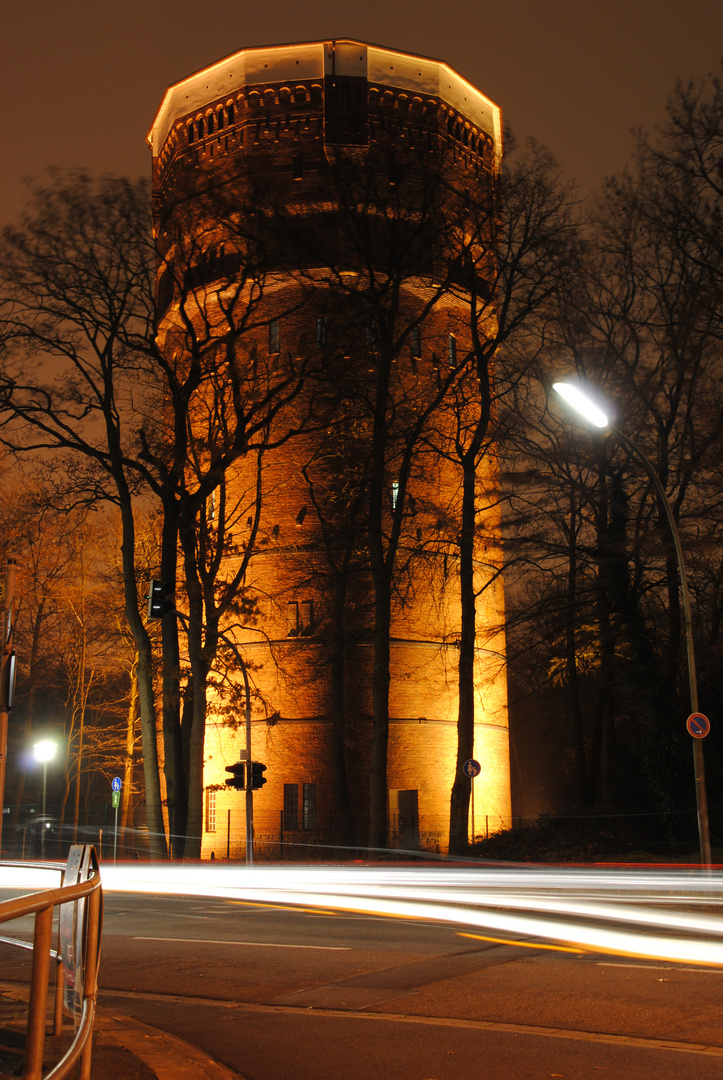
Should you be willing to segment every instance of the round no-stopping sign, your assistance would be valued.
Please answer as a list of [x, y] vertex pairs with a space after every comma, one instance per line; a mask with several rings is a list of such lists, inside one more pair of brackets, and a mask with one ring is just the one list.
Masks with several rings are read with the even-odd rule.
[[690, 735], [695, 738], [701, 739], [706, 737], [710, 731], [710, 722], [704, 714], [700, 713], [693, 713], [686, 719], [686, 727]]

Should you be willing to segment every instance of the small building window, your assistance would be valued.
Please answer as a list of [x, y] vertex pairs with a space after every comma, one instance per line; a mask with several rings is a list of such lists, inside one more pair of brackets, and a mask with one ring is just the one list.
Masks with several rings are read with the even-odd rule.
[[306, 830], [317, 829], [317, 783], [303, 783], [303, 790], [302, 813], [302, 827]]
[[303, 155], [298, 154], [293, 156], [292, 161], [292, 178], [295, 180], [303, 179], [304, 167]]
[[216, 799], [217, 791], [208, 789], [206, 791], [206, 832], [212, 833], [216, 833]]
[[457, 359], [457, 348], [456, 337], [450, 333], [448, 340], [448, 345], [449, 363], [451, 368], [456, 367]]
[[421, 329], [419, 325], [412, 327], [410, 349], [412, 358], [417, 359], [421, 358], [422, 353], [421, 350]]
[[207, 118], [207, 129], [209, 135], [213, 133], [214, 129], [214, 120], [213, 113], [210, 113]]
[[284, 784], [283, 795], [283, 825], [284, 831], [294, 831], [298, 830], [298, 784]]
[[224, 128], [225, 121], [224, 120], [224, 112], [223, 107], [220, 107], [217, 112], [216, 117], [217, 130], [221, 131], [220, 130]]
[[194, 143], [195, 134], [194, 129], [194, 125], [193, 121], [189, 121], [187, 125], [188, 144]]
[[321, 346], [326, 346], [327, 342], [328, 324], [327, 316], [319, 316], [317, 319], [317, 344]]
[[200, 139], [204, 137], [204, 118], [199, 118], [197, 122], [197, 128], [198, 138]]
[[396, 509], [398, 500], [399, 492], [399, 481], [393, 481], [392, 484], [391, 496], [392, 510]]
[[278, 319], [272, 319], [269, 325], [269, 354], [274, 355], [279, 354], [280, 350], [280, 323]]
[[313, 626], [313, 602], [310, 600], [299, 602], [299, 631], [302, 635], [311, 633]]
[[303, 601], [291, 601], [287, 603], [287, 636], [294, 637], [305, 635], [309, 635], [313, 630], [314, 621], [313, 616], [313, 600], [305, 600]]
[[227, 116], [228, 124], [231, 125], [234, 123], [234, 104], [230, 102], [227, 106]]
[[297, 636], [299, 632], [299, 605], [297, 601], [291, 601], [287, 603], [287, 632], [288, 636]]
[[297, 104], [301, 104], [306, 103], [307, 98], [307, 94], [306, 90], [304, 86], [297, 86], [294, 91], [294, 102]]

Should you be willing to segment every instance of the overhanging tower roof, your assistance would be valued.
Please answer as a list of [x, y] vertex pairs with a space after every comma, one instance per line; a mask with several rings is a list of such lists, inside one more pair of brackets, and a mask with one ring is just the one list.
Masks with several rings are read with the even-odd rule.
[[215, 100], [234, 93], [245, 86], [319, 79], [329, 75], [366, 77], [370, 83], [390, 86], [440, 98], [493, 137], [497, 158], [501, 153], [501, 109], [445, 62], [350, 39], [332, 40], [248, 48], [234, 53], [170, 86], [167, 90], [146, 138], [156, 157], [176, 120]]

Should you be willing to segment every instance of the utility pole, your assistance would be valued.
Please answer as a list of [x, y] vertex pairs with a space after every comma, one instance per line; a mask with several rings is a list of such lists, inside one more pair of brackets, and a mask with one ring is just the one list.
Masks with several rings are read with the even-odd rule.
[[13, 644], [14, 632], [14, 613], [13, 609], [17, 563], [13, 557], [8, 557], [2, 597], [2, 614], [1, 635], [2, 652], [0, 656], [0, 853], [2, 849], [2, 829], [4, 817], [4, 800], [6, 771], [9, 713], [12, 706], [15, 672], [15, 656]]

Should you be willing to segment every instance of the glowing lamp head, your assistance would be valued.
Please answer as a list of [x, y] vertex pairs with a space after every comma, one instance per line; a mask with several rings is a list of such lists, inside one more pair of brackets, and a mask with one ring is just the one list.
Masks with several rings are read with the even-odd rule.
[[51, 761], [55, 756], [57, 749], [57, 745], [53, 740], [45, 739], [34, 744], [33, 749], [34, 755], [36, 760], [41, 763], [45, 763]]
[[553, 389], [574, 409], [585, 419], [597, 427], [606, 428], [609, 424], [609, 420], [606, 414], [575, 384], [563, 382], [553, 383]]

